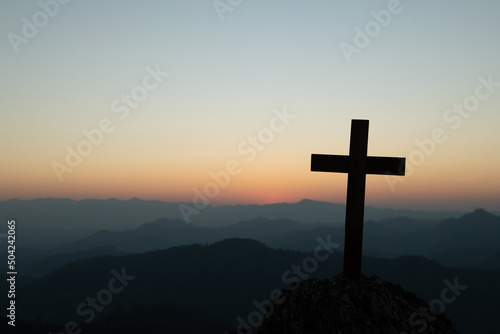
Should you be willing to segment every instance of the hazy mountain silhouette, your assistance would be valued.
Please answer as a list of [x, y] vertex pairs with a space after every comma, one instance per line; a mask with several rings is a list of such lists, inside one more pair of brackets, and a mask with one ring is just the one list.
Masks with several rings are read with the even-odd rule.
[[220, 228], [203, 228], [174, 219], [161, 218], [152, 222], [143, 224], [136, 228], [119, 231], [112, 231], [102, 230], [87, 237], [55, 248], [39, 250], [28, 248], [24, 248], [19, 251], [26, 263], [63, 253], [81, 253], [104, 247], [112, 247], [127, 253], [148, 251], [155, 249], [162, 249], [182, 245], [197, 243], [207, 243], [234, 237], [247, 238], [279, 244], [278, 240], [286, 239], [291, 233], [313, 229], [321, 224], [309, 224], [283, 219], [278, 220], [260, 219], [255, 219]]
[[[366, 243], [368, 247], [384, 247], [384, 252], [389, 252], [393, 249], [392, 255], [409, 254], [423, 255], [429, 258], [437, 260], [445, 265], [467, 267], [475, 267], [500, 250], [500, 217], [480, 209], [456, 219], [452, 218], [438, 223], [434, 228], [414, 233], [395, 234], [371, 238], [371, 233], [366, 233], [367, 237]], [[387, 247], [386, 242], [390, 242], [391, 247]]]
[[[19, 261], [24, 264], [29, 274], [40, 273], [39, 269], [31, 270], [29, 263], [59, 254], [74, 253], [67, 257], [62, 257], [50, 263], [61, 265], [65, 263], [63, 259], [71, 260], [85, 257], [85, 252], [92, 252], [99, 248], [102, 255], [112, 255], [111, 248], [117, 252], [134, 253], [197, 243], [210, 243], [229, 238], [248, 238], [263, 242], [271, 247], [307, 251], [313, 250], [317, 245], [317, 237], [331, 238], [332, 242], [342, 245], [344, 236], [344, 226], [317, 223], [311, 224], [284, 219], [272, 220], [262, 218], [241, 222], [233, 225], [217, 228], [204, 228], [178, 220], [162, 218], [135, 228], [121, 231], [100, 231], [80, 240], [50, 249], [40, 250], [21, 247]], [[378, 222], [370, 221], [365, 222], [364, 241], [364, 254], [384, 258], [392, 258], [403, 255], [420, 255], [436, 260], [445, 265], [460, 267], [494, 267], [497, 262], [493, 256], [500, 251], [500, 218], [480, 209], [456, 219], [448, 219], [443, 222], [411, 219], [405, 217], [384, 219]]]
[[35, 278], [42, 276], [68, 263], [83, 259], [106, 255], [125, 255], [125, 253], [117, 251], [115, 247], [111, 246], [103, 246], [92, 249], [78, 252], [71, 252], [58, 254], [44, 257], [38, 261], [26, 262], [22, 260], [18, 262], [23, 268], [23, 275]]
[[[48, 198], [31, 200], [11, 200], [0, 202], [0, 212], [8, 212], [10, 217], [16, 218], [26, 227], [41, 227], [49, 229], [62, 229], [79, 231], [84, 233], [101, 229], [112, 230], [120, 230], [137, 227], [142, 223], [155, 220], [161, 217], [184, 220], [178, 207], [180, 203], [173, 203], [158, 201], [146, 201], [138, 199], [124, 200], [111, 199], [103, 200], [84, 200], [76, 201], [68, 199], [55, 199]], [[345, 205], [308, 200], [303, 200], [297, 203], [283, 203], [263, 205], [229, 205], [217, 207], [206, 207], [197, 215], [191, 215], [191, 223], [201, 227], [220, 227], [258, 218], [277, 219], [288, 219], [310, 223], [319, 222], [344, 224]], [[380, 209], [368, 206], [365, 209], [365, 220], [378, 220], [390, 217], [407, 217], [415, 219], [428, 219], [435, 220], [461, 216], [464, 212], [450, 211], [429, 211]], [[52, 240], [58, 236], [52, 233]]]
[[[119, 271], [123, 268], [136, 278], [89, 324], [82, 324], [90, 332], [111, 331], [127, 333], [120, 325], [128, 321], [127, 330], [142, 322], [148, 322], [152, 331], [164, 331], [166, 320], [174, 328], [182, 328], [182, 319], [195, 319], [209, 330], [234, 330], [238, 317], [246, 317], [258, 307], [255, 303], [269, 299], [272, 290], [288, 288], [293, 279], [327, 278], [341, 271], [343, 253], [335, 252], [311, 273], [296, 274], [292, 269], [314, 255], [313, 251], [319, 246], [318, 239], [327, 240], [329, 245], [343, 244], [344, 233], [343, 218], [345, 206], [336, 204], [306, 200], [292, 204], [229, 206], [204, 209], [197, 218], [200, 223], [188, 224], [176, 217], [164, 218], [169, 212], [179, 214], [177, 204], [133, 199], [129, 201], [99, 200], [78, 201], [51, 199], [0, 202], [0, 209], [15, 208], [14, 218], [18, 219], [17, 262], [21, 270], [16, 282], [16, 299], [19, 318], [34, 321], [38, 316], [44, 321], [62, 323], [73, 320], [81, 323], [84, 319], [75, 311], [78, 305], [107, 287], [113, 269]], [[444, 287], [443, 280], [456, 278], [469, 288], [457, 300], [446, 306], [446, 311], [464, 333], [494, 333], [490, 329], [498, 311], [497, 302], [500, 292], [496, 284], [500, 279], [500, 217], [480, 209], [470, 213], [447, 212], [446, 219], [437, 219], [441, 213], [373, 209], [371, 216], [380, 214], [383, 219], [365, 221], [363, 251], [363, 274], [377, 275], [388, 281], [401, 284], [404, 288], [429, 301], [440, 297]], [[166, 313], [165, 317], [148, 317], [148, 312], [156, 314]], [[199, 328], [194, 325], [188, 333], [197, 333]], [[441, 266], [470, 267], [465, 270]], [[7, 292], [5, 280], [1, 286]]]
[[[17, 299], [19, 317], [28, 320], [33, 320], [39, 317], [44, 321], [63, 323], [72, 320], [79, 322], [85, 320], [76, 313], [76, 307], [88, 297], [94, 296], [109, 284], [112, 269], [119, 271], [124, 267], [127, 274], [136, 276], [123, 291], [115, 296], [112, 302], [96, 315], [100, 320], [118, 313], [132, 312], [137, 304], [142, 304], [146, 307], [165, 304], [204, 310], [212, 316], [233, 323], [229, 330], [235, 329], [237, 317], [245, 318], [257, 308], [253, 301], [260, 302], [268, 299], [272, 290], [288, 288], [291, 279], [299, 277], [291, 272], [292, 266], [302, 264], [305, 258], [312, 257], [313, 253], [272, 249], [256, 241], [241, 239], [230, 239], [206, 246], [197, 245], [176, 247], [164, 250], [124, 256], [106, 256], [74, 262], [35, 280], [20, 283]], [[456, 276], [460, 283], [468, 286], [467, 290], [452, 303], [446, 305], [446, 311], [464, 333], [496, 333], [495, 324], [500, 289], [492, 285], [500, 280], [500, 270], [460, 269], [444, 267], [423, 257], [408, 256], [392, 260], [365, 257], [363, 261], [363, 272], [367, 275], [377, 275], [388, 281], [402, 285], [406, 290], [414, 292], [428, 302], [441, 296], [444, 278], [452, 281]], [[317, 270], [303, 278], [327, 278], [341, 271], [342, 253], [333, 253], [328, 259], [318, 265]]]
[[75, 229], [69, 224], [63, 228], [46, 228], [44, 225], [34, 226], [31, 221], [19, 221], [23, 224], [17, 224], [17, 230], [20, 235], [22, 235], [22, 243], [30, 248], [43, 249], [53, 248], [62, 245], [71, 241], [80, 239], [86, 237], [97, 230], [91, 229]]

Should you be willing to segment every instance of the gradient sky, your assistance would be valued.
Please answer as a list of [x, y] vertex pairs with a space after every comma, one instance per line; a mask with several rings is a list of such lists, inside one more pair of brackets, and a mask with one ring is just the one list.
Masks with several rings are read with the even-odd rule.
[[[397, 180], [379, 176], [367, 176], [367, 205], [396, 208], [471, 210], [478, 207], [500, 211], [500, 85], [485, 87], [483, 81], [500, 82], [499, 2], [495, 0], [467, 1], [402, 0], [398, 6], [392, 1], [284, 1], [244, 0], [222, 13], [217, 13], [212, 0], [144, 1], [74, 1], [54, 7], [55, 0], [1, 2], [0, 7], [1, 56], [0, 123], [0, 199], [49, 197], [126, 199], [135, 198], [191, 202], [196, 191], [213, 191], [209, 204], [294, 202], [304, 198], [344, 203], [347, 175], [310, 172], [310, 153], [348, 154], [351, 118], [370, 119], [369, 155], [406, 156], [409, 164], [408, 175]], [[108, 132], [72, 170], [57, 177], [53, 164], [66, 165], [67, 147], [75, 150], [86, 138], [81, 131], [95, 129], [109, 120]], [[123, 94], [139, 93], [149, 69], [170, 73], [125, 115], [126, 104], [120, 100]], [[227, 186], [215, 189], [210, 174], [225, 170], [230, 161], [240, 164]], [[276, 110], [296, 116], [286, 124], [274, 119]], [[356, 29], [370, 29], [370, 43], [356, 38]], [[376, 22], [372, 12], [393, 9], [390, 19], [379, 13], [384, 26]], [[348, 63], [340, 45], [358, 47]], [[452, 106], [467, 103], [472, 111], [454, 111]], [[250, 136], [264, 139], [252, 149]], [[41, 13], [44, 2], [53, 16]], [[38, 32], [28, 29], [38, 19]], [[431, 139], [436, 130], [439, 143]], [[416, 141], [427, 143], [420, 148]]]

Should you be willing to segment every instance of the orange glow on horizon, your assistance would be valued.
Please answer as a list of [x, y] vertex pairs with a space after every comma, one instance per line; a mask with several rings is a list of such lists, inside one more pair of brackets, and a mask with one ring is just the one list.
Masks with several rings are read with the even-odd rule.
[[[336, 203], [346, 203], [347, 174], [309, 172], [310, 155], [303, 154], [286, 156], [263, 155], [250, 162], [239, 159], [241, 172], [231, 176], [228, 185], [217, 190], [212, 189], [217, 182], [212, 175], [225, 174], [226, 162], [239, 157], [185, 158], [168, 159], [162, 156], [132, 160], [125, 156], [88, 159], [79, 167], [64, 175], [64, 182], [58, 182], [48, 162], [33, 165], [25, 164], [26, 173], [19, 174], [12, 162], [2, 165], [3, 175], [9, 176], [0, 181], [1, 192], [0, 200], [46, 198], [71, 198], [77, 200], [91, 198], [114, 198], [126, 200], [135, 197], [147, 200], [158, 200], [172, 202], [192, 202], [197, 191], [204, 193], [207, 187], [218, 194], [209, 198], [211, 206], [218, 206], [228, 204], [249, 204], [294, 203], [306, 198]], [[366, 204], [379, 207], [453, 209], [482, 207], [497, 212], [500, 208], [495, 198], [500, 198], [500, 179], [489, 179], [497, 172], [490, 165], [479, 166], [463, 164], [461, 156], [444, 156], [445, 162], [430, 156], [423, 165], [407, 169], [407, 175], [403, 177], [389, 177], [393, 182], [392, 186], [385, 176], [368, 175], [366, 185]], [[34, 172], [26, 172], [34, 168]]]

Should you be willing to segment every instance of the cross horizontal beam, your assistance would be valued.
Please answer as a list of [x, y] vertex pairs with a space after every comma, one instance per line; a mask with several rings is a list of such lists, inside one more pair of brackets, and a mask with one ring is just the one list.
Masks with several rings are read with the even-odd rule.
[[[368, 156], [366, 159], [366, 174], [389, 175], [394, 175], [405, 176], [405, 158], [401, 157], [384, 157]], [[311, 171], [324, 172], [332, 172], [349, 173], [349, 156], [341, 155], [311, 154]]]

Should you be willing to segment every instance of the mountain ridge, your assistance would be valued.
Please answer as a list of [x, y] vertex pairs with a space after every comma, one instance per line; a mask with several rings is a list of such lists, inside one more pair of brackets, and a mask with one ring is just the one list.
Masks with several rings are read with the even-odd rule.
[[[341, 246], [344, 241], [344, 226], [338, 225], [316, 223], [312, 224], [283, 219], [273, 219], [261, 218], [244, 221], [228, 226], [213, 228], [200, 227], [175, 219], [162, 218], [141, 225], [135, 228], [118, 231], [101, 230], [81, 239], [56, 247], [39, 251], [23, 247], [19, 249], [20, 261], [29, 275], [39, 275], [40, 270], [31, 270], [31, 266], [40, 267], [43, 259], [60, 254], [72, 253], [76, 258], [101, 248], [101, 254], [115, 254], [113, 252], [136, 253], [196, 243], [202, 244], [211, 243], [230, 238], [246, 238], [263, 242], [274, 248], [307, 251], [313, 250], [317, 245], [317, 238], [330, 239], [332, 243]], [[371, 221], [365, 222], [363, 252], [367, 255], [383, 258], [393, 258], [403, 255], [421, 255], [449, 266], [484, 268], [488, 266], [495, 268], [498, 262], [494, 255], [500, 251], [500, 217], [486, 212], [475, 211], [458, 218], [439, 222], [401, 218], [388, 218], [377, 222]]]
[[[114, 297], [124, 312], [130, 311], [139, 300], [147, 306], [160, 304], [166, 301], [185, 307], [196, 307], [202, 310], [210, 310], [211, 314], [234, 322], [239, 317], [245, 318], [256, 310], [255, 303], [268, 299], [272, 290], [287, 288], [295, 276], [292, 267], [305, 263], [304, 259], [314, 257], [314, 252], [303, 252], [273, 249], [260, 242], [246, 239], [229, 239], [207, 245], [179, 246], [163, 250], [120, 256], [103, 256], [91, 259], [81, 260], [66, 265], [38, 279], [20, 285], [17, 301], [20, 305], [19, 314], [22, 320], [33, 320], [38, 317], [45, 321], [64, 323], [71, 319], [78, 321], [74, 308], [68, 308], [67, 304], [77, 306], [89, 296], [93, 296], [107, 285], [113, 270], [134, 277], [123, 291]], [[402, 285], [404, 289], [415, 293], [427, 301], [439, 297], [443, 287], [443, 279], [456, 280], [468, 288], [453, 303], [446, 305], [446, 311], [464, 332], [472, 333], [479, 328], [482, 333], [495, 333], [488, 329], [494, 319], [496, 301], [500, 296], [500, 290], [484, 283], [485, 277], [496, 282], [500, 280], [500, 270], [461, 269], [444, 267], [433, 261], [417, 256], [410, 256], [393, 259], [380, 259], [363, 256], [363, 271], [365, 275], [376, 275], [388, 281]], [[334, 251], [327, 259], [321, 262], [303, 278], [327, 278], [342, 270], [342, 254]], [[110, 306], [98, 315], [99, 320], [111, 315], [116, 311]], [[29, 300], [44, 300], [44, 304], [28, 302]], [[477, 305], [474, 310], [469, 309], [471, 304]]]
[[[137, 227], [140, 222], [152, 221], [162, 217], [173, 219], [184, 219], [179, 209], [180, 204], [190, 205], [189, 203], [173, 202], [166, 202], [155, 200], [148, 201], [135, 198], [129, 200], [109, 199], [84, 199], [77, 201], [71, 199], [57, 198], [40, 198], [29, 200], [12, 199], [0, 202], [0, 212], [5, 212], [7, 216], [15, 218], [27, 226], [42, 226], [46, 228], [68, 228], [87, 231], [101, 228], [111, 230]], [[210, 206], [200, 210], [199, 214], [190, 216], [192, 224], [205, 227], [218, 227], [230, 225], [245, 220], [261, 217], [272, 219], [289, 219], [302, 221], [308, 223], [320, 222], [329, 223], [343, 223], [345, 215], [345, 205], [341, 204], [304, 199], [295, 203], [279, 203], [259, 205], [226, 205], [214, 207]], [[389, 217], [406, 216], [417, 219], [441, 219], [461, 216], [465, 212], [457, 211], [435, 211], [396, 209], [385, 209], [365, 206], [365, 220], [378, 220]]]

